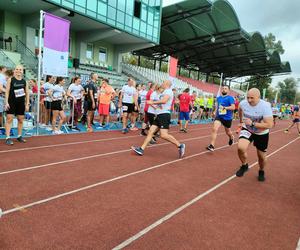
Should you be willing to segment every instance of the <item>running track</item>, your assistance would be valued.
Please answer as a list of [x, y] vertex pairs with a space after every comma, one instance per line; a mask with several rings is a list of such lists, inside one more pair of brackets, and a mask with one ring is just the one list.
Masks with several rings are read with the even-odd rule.
[[253, 167], [242, 179], [233, 176], [239, 165], [239, 161], [236, 152], [236, 144], [231, 147], [227, 147], [227, 138], [221, 130], [217, 143], [218, 150], [213, 153], [204, 151], [209, 141], [210, 125], [192, 125], [188, 134], [180, 134], [172, 127], [172, 133], [181, 141], [187, 143], [187, 156], [182, 160], [177, 160], [177, 149], [173, 146], [159, 139], [159, 144], [147, 149], [143, 158], [132, 154], [129, 149], [131, 145], [140, 145], [143, 139], [137, 132], [123, 136], [118, 132], [96, 133], [30, 138], [26, 145], [16, 144], [9, 148], [1, 143], [0, 148], [1, 165], [0, 170], [0, 207], [4, 210], [0, 222], [0, 249], [158, 249], [288, 249], [295, 250], [300, 236], [300, 173], [299, 168], [300, 138], [294, 129], [289, 135], [281, 131], [288, 123], [281, 120], [272, 131], [269, 149], [269, 164], [266, 170], [266, 183], [259, 183], [256, 178], [257, 170], [255, 151], [252, 146], [249, 152], [249, 162]]

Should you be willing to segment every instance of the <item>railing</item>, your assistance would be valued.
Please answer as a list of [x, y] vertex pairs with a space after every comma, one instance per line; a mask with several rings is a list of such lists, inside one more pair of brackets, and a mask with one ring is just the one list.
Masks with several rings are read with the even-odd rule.
[[15, 64], [5, 53], [4, 51], [0, 49], [0, 65], [3, 66], [4, 66], [10, 69], [14, 69], [16, 65]]
[[14, 34], [6, 32], [0, 31], [0, 49], [11, 51], [16, 51], [18, 37]]
[[139, 79], [137, 80], [141, 80], [140, 81], [145, 83], [146, 82], [152, 81], [154, 80], [150, 79], [147, 78], [143, 75], [137, 71], [131, 68], [126, 64], [122, 63], [122, 70], [125, 74], [133, 76], [137, 78]]
[[37, 76], [38, 72], [38, 60], [36, 56], [23, 42], [18, 39], [17, 40], [17, 44], [16, 49], [17, 47], [17, 52], [21, 54], [21, 59], [28, 69], [33, 71]]

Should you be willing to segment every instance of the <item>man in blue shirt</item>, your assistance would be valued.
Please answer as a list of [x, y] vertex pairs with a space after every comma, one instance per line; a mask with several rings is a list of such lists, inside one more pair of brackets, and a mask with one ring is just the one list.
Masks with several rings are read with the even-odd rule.
[[229, 86], [226, 85], [222, 86], [222, 95], [218, 97], [217, 97], [215, 110], [213, 113], [215, 117], [215, 119], [213, 125], [211, 136], [211, 141], [210, 145], [205, 148], [210, 151], [214, 151], [215, 147], [216, 137], [217, 139], [217, 133], [221, 125], [223, 125], [225, 129], [225, 131], [229, 138], [229, 145], [233, 145], [233, 135], [230, 129], [232, 124], [233, 114], [234, 109], [235, 111], [235, 102], [233, 97], [229, 95], [230, 90]]

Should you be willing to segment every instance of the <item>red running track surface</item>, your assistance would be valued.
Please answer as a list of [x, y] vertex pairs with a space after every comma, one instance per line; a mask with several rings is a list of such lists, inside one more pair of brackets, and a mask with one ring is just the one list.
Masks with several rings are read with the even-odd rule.
[[[0, 249], [112, 249], [164, 217], [234, 174], [240, 164], [236, 152], [236, 144], [231, 147], [226, 146], [228, 139], [224, 134], [219, 134], [217, 147], [225, 147], [212, 153], [205, 151], [205, 147], [209, 142], [210, 125], [192, 126], [188, 134], [173, 133], [176, 137], [187, 144], [187, 157], [183, 160], [177, 160], [177, 149], [172, 145], [160, 141], [158, 145], [148, 149], [143, 157], [139, 157], [128, 151], [131, 145], [139, 145], [144, 138], [133, 132], [126, 139], [117, 132], [93, 134], [31, 138], [27, 144], [9, 148], [0, 145], [1, 164], [0, 171], [0, 207], [5, 211], [0, 221]], [[266, 170], [266, 183], [259, 183], [256, 178], [257, 164], [242, 178], [234, 178], [222, 186], [131, 242], [126, 248], [133, 249], [295, 249], [300, 236], [300, 199], [299, 195], [300, 175], [298, 160], [300, 151], [300, 138], [269, 157], [269, 165]], [[286, 135], [281, 131], [288, 123], [281, 122], [276, 125], [270, 138], [269, 153], [273, 152], [297, 138], [296, 131]], [[50, 198], [50, 200], [13, 212], [13, 208]], [[252, 146], [249, 151], [249, 163], [256, 162], [255, 150]], [[74, 144], [84, 140], [98, 140], [86, 143]], [[79, 191], [67, 195], [63, 193], [73, 190]], [[32, 148], [46, 145], [52, 146], [47, 148]], [[97, 184], [84, 190], [79, 190], [92, 184]], [[56, 146], [63, 143], [74, 143], [72, 144]]]

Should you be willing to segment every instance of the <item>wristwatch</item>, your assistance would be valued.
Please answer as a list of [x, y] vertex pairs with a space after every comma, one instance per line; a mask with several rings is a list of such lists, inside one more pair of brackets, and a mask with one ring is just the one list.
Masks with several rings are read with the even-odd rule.
[[254, 127], [255, 127], [255, 122], [253, 120], [251, 126]]

